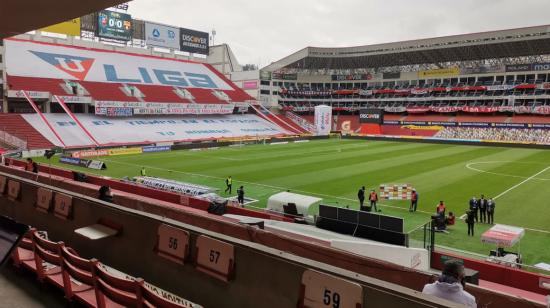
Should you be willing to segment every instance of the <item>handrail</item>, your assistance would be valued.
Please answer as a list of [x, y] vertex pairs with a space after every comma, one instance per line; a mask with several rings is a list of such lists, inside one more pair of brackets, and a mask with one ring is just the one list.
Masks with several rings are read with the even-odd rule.
[[28, 143], [25, 141], [5, 131], [0, 129], [0, 141], [10, 146], [16, 147], [19, 150], [25, 150], [29, 147], [27, 147]]
[[34, 110], [40, 117], [42, 120], [53, 133], [63, 146], [65, 147], [66, 145], [59, 135], [53, 127], [48, 121], [44, 115], [37, 106], [27, 92], [22, 90], [23, 91], [20, 91], [29, 103]]
[[63, 99], [56, 95], [54, 95], [54, 97], [61, 106], [62, 108], [69, 116], [82, 130], [92, 141], [97, 146], [101, 145], [99, 143], [93, 136], [82, 124], [77, 118], [70, 110], [65, 103]]
[[297, 125], [298, 125], [303, 129], [309, 132], [314, 132], [315, 130], [315, 125], [312, 124], [306, 120], [294, 113], [289, 111], [287, 111], [285, 115], [288, 118], [292, 121]]

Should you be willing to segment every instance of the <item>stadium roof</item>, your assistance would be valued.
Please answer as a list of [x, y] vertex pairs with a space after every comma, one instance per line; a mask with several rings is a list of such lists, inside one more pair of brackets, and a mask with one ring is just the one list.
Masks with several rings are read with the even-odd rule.
[[0, 0], [0, 39], [12, 36], [51, 25], [88, 14], [109, 7], [128, 1], [129, 0], [101, 0], [85, 1], [63, 0]]
[[445, 62], [465, 61], [550, 54], [550, 25], [540, 26], [485, 32], [397, 42], [353, 47], [333, 48], [307, 47], [265, 67], [263, 70], [270, 71], [275, 71], [283, 69], [302, 69], [306, 70], [325, 69], [342, 69], [373, 68]]

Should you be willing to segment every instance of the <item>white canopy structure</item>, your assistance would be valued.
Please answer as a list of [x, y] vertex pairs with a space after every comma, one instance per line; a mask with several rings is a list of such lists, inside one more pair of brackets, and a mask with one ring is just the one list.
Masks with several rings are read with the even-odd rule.
[[484, 233], [483, 233], [480, 240], [484, 243], [496, 244], [500, 247], [511, 247], [518, 243], [525, 234], [525, 230], [522, 228], [512, 226], [497, 224]]
[[308, 216], [308, 212], [310, 207], [319, 203], [323, 200], [320, 198], [304, 195], [287, 192], [282, 192], [271, 196], [268, 200], [267, 205], [267, 210], [283, 213], [284, 211], [283, 206], [293, 202], [296, 206], [298, 214], [300, 214], [304, 216]]

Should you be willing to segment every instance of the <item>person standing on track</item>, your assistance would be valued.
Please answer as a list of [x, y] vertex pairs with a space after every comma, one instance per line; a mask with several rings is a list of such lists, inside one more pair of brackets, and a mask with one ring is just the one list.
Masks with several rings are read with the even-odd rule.
[[373, 210], [375, 211], [373, 212], [381, 212], [381, 210], [378, 210], [377, 206], [378, 196], [375, 190], [371, 190], [369, 197], [370, 205], [370, 209]]
[[244, 208], [244, 196], [245, 192], [244, 191], [244, 187], [242, 186], [241, 185], [237, 191], [238, 198], [237, 199], [239, 204]]
[[474, 236], [474, 232], [475, 216], [475, 212], [472, 210], [468, 210], [466, 213], [467, 217], [466, 218], [466, 222], [468, 226], [468, 236]]
[[357, 195], [359, 200], [360, 205], [360, 209], [361, 211], [365, 211], [367, 210], [365, 206], [364, 207], [365, 193], [365, 186], [362, 186], [359, 190]]
[[226, 180], [226, 182], [225, 180], [226, 186], [225, 193], [227, 193], [231, 194], [232, 192], [232, 178], [230, 175]]
[[493, 224], [494, 222], [494, 214], [496, 205], [495, 201], [491, 198], [487, 201], [487, 208], [486, 206], [487, 214], [487, 223], [489, 224]]
[[487, 217], [487, 201], [484, 196], [483, 194], [482, 194], [478, 202], [478, 207], [480, 215], [479, 219], [481, 223], [486, 223]]
[[411, 196], [411, 203], [409, 211], [412, 212], [416, 212], [417, 208], [418, 198], [418, 194], [415, 189], [414, 191], [413, 189]]
[[477, 201], [475, 197], [472, 197], [472, 199], [470, 199], [469, 206], [470, 211], [472, 211], [474, 216], [475, 222], [479, 221], [478, 220], [478, 199]]

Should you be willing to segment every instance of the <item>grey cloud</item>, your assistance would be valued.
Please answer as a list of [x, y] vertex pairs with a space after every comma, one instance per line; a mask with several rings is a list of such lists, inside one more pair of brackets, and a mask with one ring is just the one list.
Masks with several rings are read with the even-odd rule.
[[414, 1], [400, 0], [281, 0], [274, 1], [250, 0], [209, 0], [193, 1], [171, 0], [135, 0], [130, 3], [130, 11], [135, 17], [209, 32], [213, 29], [217, 30], [216, 43], [229, 43], [241, 63], [252, 63], [264, 65], [277, 60], [307, 46], [333, 47], [338, 46], [353, 46], [476, 32], [548, 24], [548, 11], [550, 11], [550, 0], [463, 0], [459, 1], [439, 0], [418, 0]]

